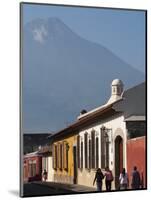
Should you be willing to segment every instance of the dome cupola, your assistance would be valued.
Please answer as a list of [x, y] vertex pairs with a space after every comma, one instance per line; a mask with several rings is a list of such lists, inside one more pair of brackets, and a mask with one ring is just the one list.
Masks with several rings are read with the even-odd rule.
[[114, 79], [112, 82], [111, 86], [112, 94], [110, 95], [120, 95], [120, 97], [123, 92], [123, 86], [124, 86], [122, 81], [118, 79]]
[[119, 79], [114, 79], [111, 84], [111, 96], [108, 102], [109, 103], [113, 103], [115, 101], [120, 100], [118, 99], [122, 98], [123, 90], [124, 86], [123, 82]]

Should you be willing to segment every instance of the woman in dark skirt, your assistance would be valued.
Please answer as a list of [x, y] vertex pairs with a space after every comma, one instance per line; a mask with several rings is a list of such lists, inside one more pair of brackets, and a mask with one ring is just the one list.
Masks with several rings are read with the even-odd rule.
[[96, 180], [97, 187], [97, 191], [102, 191], [102, 181], [104, 177], [104, 176], [100, 168], [98, 168], [96, 172], [95, 177], [93, 182], [93, 186]]

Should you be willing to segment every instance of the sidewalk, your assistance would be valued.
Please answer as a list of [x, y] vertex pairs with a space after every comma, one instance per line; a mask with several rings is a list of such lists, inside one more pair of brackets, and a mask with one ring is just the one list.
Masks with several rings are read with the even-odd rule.
[[61, 183], [53, 182], [45, 182], [37, 181], [33, 183], [38, 184], [45, 186], [56, 189], [59, 189], [57, 190], [61, 189], [71, 192], [76, 193], [81, 192], [79, 193], [84, 192], [92, 192], [96, 191], [96, 189], [92, 187], [82, 186], [84, 185], [70, 184]]

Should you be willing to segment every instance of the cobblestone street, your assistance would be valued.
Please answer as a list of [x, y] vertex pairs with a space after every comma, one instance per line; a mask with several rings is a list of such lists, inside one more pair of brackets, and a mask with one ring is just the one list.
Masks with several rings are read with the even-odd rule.
[[95, 188], [88, 187], [79, 185], [63, 184], [51, 182], [34, 182], [30, 183], [24, 183], [24, 195], [25, 197], [32, 196], [46, 195], [67, 194], [72, 194], [84, 192], [92, 192], [96, 191]]

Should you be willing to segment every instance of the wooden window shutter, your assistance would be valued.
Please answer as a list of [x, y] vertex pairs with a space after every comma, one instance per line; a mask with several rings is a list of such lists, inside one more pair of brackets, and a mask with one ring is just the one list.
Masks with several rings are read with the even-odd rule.
[[80, 136], [78, 134], [77, 139], [77, 165], [79, 169], [80, 167]]
[[99, 141], [97, 136], [96, 138], [96, 168], [100, 167], [99, 166], [99, 142], [98, 144]]
[[56, 169], [57, 167], [57, 146], [55, 145], [53, 145], [53, 168]]
[[60, 168], [62, 171], [63, 163], [63, 153], [62, 152], [63, 146], [61, 142], [60, 147]]
[[59, 144], [57, 144], [57, 158], [56, 162], [57, 164], [57, 168], [59, 168]]
[[63, 144], [63, 167], [65, 170], [66, 166], [66, 152], [65, 154], [66, 150], [66, 146], [64, 141]]
[[91, 152], [92, 154], [92, 168], [95, 168], [95, 131], [92, 131], [91, 134], [92, 150]]
[[86, 132], [84, 135], [84, 142], [85, 156], [85, 168], [88, 168], [88, 151], [87, 153], [88, 149], [88, 144], [87, 146], [88, 140], [88, 135]]
[[52, 151], [53, 163], [53, 169], [55, 169], [55, 164], [56, 166], [55, 161], [55, 147], [54, 143], [52, 147]]
[[56, 157], [55, 155], [56, 159], [55, 158], [56, 166], [56, 170], [58, 166], [58, 161], [57, 163], [58, 158], [57, 149], [57, 145], [55, 145], [55, 153]]
[[105, 165], [108, 166], [109, 166], [109, 143], [107, 141], [105, 144]]
[[91, 160], [92, 162], [91, 156], [92, 158], [91, 147], [91, 139], [89, 139], [89, 169], [91, 169], [91, 162], [92, 164]]
[[63, 163], [63, 167], [66, 171], [68, 168], [68, 151], [67, 147], [68, 143], [67, 142], [63, 142], [63, 152], [64, 156]]
[[68, 143], [66, 143], [66, 170], [68, 170], [68, 149], [69, 151], [68, 147]]
[[105, 144], [104, 133], [104, 129], [101, 129], [101, 168], [103, 168], [104, 170], [105, 166]]
[[64, 142], [62, 142], [62, 167], [64, 170], [64, 159], [65, 161], [64, 154]]
[[81, 142], [81, 164], [80, 168], [83, 169], [83, 142]]
[[60, 151], [60, 143], [58, 143], [58, 168], [60, 169], [61, 168], [61, 164], [60, 159], [61, 161], [60, 156], [61, 158]]
[[59, 169], [63, 170], [62, 169], [62, 159], [63, 161], [62, 156], [63, 158], [62, 151], [62, 143], [59, 143], [58, 146], [58, 160], [59, 166], [58, 164]]
[[59, 166], [58, 164], [59, 169], [63, 170], [62, 169], [62, 144], [60, 142], [58, 145], [58, 160]]

